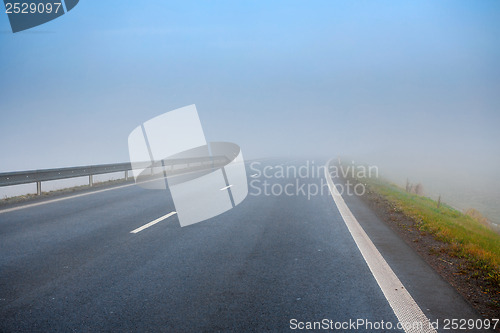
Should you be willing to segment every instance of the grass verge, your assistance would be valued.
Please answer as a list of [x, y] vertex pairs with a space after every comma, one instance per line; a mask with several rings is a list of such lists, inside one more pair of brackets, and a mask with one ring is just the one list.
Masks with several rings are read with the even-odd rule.
[[448, 245], [445, 249], [450, 256], [466, 259], [469, 266], [475, 276], [481, 277], [495, 289], [500, 289], [500, 235], [499, 235], [472, 216], [463, 213], [445, 204], [441, 204], [439, 208], [436, 201], [426, 197], [406, 192], [405, 190], [389, 182], [379, 179], [368, 178], [362, 180], [367, 186], [368, 190], [376, 193], [384, 198], [392, 205], [394, 209], [399, 210], [414, 221], [416, 227], [423, 232], [430, 233], [438, 240]]
[[484, 318], [491, 319], [500, 318], [500, 235], [490, 228], [488, 223], [484, 222], [484, 217], [476, 211], [463, 213], [445, 204], [441, 204], [429, 198], [409, 192], [394, 184], [379, 178], [357, 178], [349, 174], [344, 180], [365, 184], [366, 192], [360, 198], [372, 208], [376, 214], [390, 226], [411, 247], [464, 297]]

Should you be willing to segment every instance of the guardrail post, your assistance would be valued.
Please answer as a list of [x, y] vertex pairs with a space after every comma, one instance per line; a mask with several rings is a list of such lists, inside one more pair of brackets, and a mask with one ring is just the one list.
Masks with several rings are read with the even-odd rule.
[[[37, 195], [42, 195], [42, 187], [41, 182], [78, 177], [89, 177], [89, 187], [94, 186], [93, 175], [103, 174], [117, 172], [125, 172], [125, 179], [128, 180], [131, 178], [129, 173], [132, 169], [132, 178], [133, 176], [134, 167], [129, 163], [117, 163], [115, 164], [93, 165], [87, 166], [51, 169], [12, 172], [6, 173], [0, 173], [0, 187], [24, 184], [31, 184], [36, 183]], [[202, 166], [206, 164], [214, 166], [215, 162], [221, 159], [217, 157], [202, 157], [200, 158], [172, 159], [168, 161], [169, 166], [164, 165], [163, 170], [168, 169], [173, 173], [177, 170], [181, 172], [184, 166], [193, 168], [199, 165]], [[155, 164], [150, 161], [144, 161], [140, 165], [150, 165], [143, 171], [146, 173], [149, 166], [152, 177], [155, 175]]]

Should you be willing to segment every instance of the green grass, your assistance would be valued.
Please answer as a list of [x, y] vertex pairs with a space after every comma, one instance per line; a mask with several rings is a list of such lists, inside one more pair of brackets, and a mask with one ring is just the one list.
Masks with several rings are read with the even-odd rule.
[[495, 287], [500, 288], [500, 235], [496, 233], [483, 224], [478, 218], [467, 215], [447, 205], [443, 204], [437, 209], [437, 202], [429, 198], [410, 193], [395, 185], [379, 179], [363, 179], [362, 181], [367, 184], [368, 189], [384, 197], [396, 209], [413, 219], [420, 230], [432, 234], [438, 240], [447, 244], [447, 251], [450, 255], [467, 259], [468, 265], [474, 272], [474, 276], [481, 276]]

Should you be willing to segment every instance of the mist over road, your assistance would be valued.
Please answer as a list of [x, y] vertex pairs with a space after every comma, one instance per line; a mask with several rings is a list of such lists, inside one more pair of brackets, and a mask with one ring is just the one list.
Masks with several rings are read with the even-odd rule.
[[[299, 324], [327, 319], [337, 323], [361, 319], [371, 323], [390, 322], [396, 327], [398, 320], [360, 252], [328, 191], [309, 196], [300, 195], [256, 195], [250, 186], [248, 197], [232, 210], [209, 220], [181, 229], [175, 213], [135, 234], [130, 232], [176, 210], [168, 191], [146, 190], [137, 186], [128, 186], [0, 214], [0, 331], [185, 331], [289, 331]], [[382, 255], [430, 321], [458, 318], [479, 318], [469, 305], [356, 197], [344, 197], [347, 205]], [[289, 184], [312, 185], [323, 188], [324, 176], [317, 175], [305, 178], [286, 177], [265, 179], [264, 174], [258, 175], [247, 165], [248, 180], [258, 187], [265, 180], [281, 189]], [[278, 161], [266, 160], [260, 166], [304, 165], [305, 161]], [[378, 331], [359, 326], [357, 332]]]

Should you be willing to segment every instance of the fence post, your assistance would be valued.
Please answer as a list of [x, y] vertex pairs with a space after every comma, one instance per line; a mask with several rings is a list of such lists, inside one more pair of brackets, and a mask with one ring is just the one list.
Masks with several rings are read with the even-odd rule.
[[89, 186], [92, 187], [93, 185], [93, 175], [89, 175]]
[[128, 181], [128, 170], [125, 170], [125, 181]]
[[441, 195], [439, 195], [437, 205], [438, 210], [440, 208], [441, 200]]
[[36, 183], [37, 187], [37, 195], [41, 195], [42, 192], [41, 187], [41, 181], [37, 181]]

